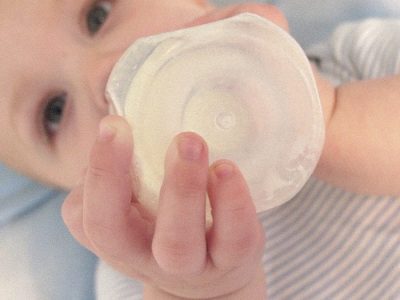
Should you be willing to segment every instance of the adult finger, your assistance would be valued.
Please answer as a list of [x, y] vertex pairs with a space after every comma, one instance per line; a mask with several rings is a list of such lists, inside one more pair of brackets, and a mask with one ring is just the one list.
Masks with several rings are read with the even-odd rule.
[[225, 160], [217, 161], [210, 169], [209, 184], [208, 190], [212, 212], [213, 224], [208, 235], [208, 245], [210, 255], [216, 267], [224, 269], [230, 269], [244, 264], [261, 253], [263, 242], [263, 236], [260, 223], [257, 218], [256, 211], [253, 203], [246, 183], [238, 168], [232, 162]]
[[206, 144], [199, 136], [193, 133], [181, 133], [172, 143], [167, 152], [165, 167], [165, 176], [160, 195], [158, 214], [152, 248], [155, 258], [162, 269], [169, 273], [184, 275], [201, 272], [205, 266], [206, 258], [205, 219], [205, 204], [207, 183], [208, 161], [208, 156]]

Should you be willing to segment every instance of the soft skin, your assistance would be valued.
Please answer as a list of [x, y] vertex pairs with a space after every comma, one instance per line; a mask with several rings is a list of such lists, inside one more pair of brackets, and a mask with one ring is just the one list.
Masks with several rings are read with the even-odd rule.
[[[279, 24], [287, 26], [285, 19], [276, 9], [266, 6], [247, 4], [216, 9], [205, 1], [199, 0], [143, 0], [133, 1], [129, 0], [95, 1], [88, 0], [68, 1], [43, 0], [38, 3], [26, 0], [21, 1], [0, 1], [0, 16], [1, 20], [0, 33], [0, 47], [2, 70], [0, 77], [0, 139], [2, 143], [0, 150], [0, 160], [23, 173], [47, 183], [68, 189], [73, 187], [88, 163], [88, 154], [93, 143], [100, 120], [108, 114], [108, 105], [105, 98], [105, 85], [112, 68], [117, 60], [130, 44], [140, 37], [214, 21], [247, 11], [254, 12], [271, 19]], [[89, 32], [86, 24], [89, 12], [96, 3], [112, 4], [108, 17], [95, 34]], [[44, 111], [55, 98], [66, 94], [61, 121], [44, 120]]]
[[[200, 137], [189, 133], [180, 134], [171, 144], [165, 162], [166, 173], [160, 196], [159, 218], [155, 219], [142, 210], [134, 196], [130, 163], [132, 156], [132, 137], [126, 122], [115, 116], [108, 116], [108, 106], [104, 95], [105, 85], [111, 69], [123, 51], [138, 37], [219, 20], [243, 12], [253, 12], [271, 20], [287, 30], [286, 20], [275, 7], [257, 4], [243, 4], [218, 9], [201, 0], [138, 0], [90, 1], [44, 0], [37, 2], [22, 0], [0, 2], [0, 46], [2, 70], [0, 77], [0, 118], [1, 160], [18, 170], [44, 182], [71, 190], [63, 208], [64, 218], [72, 233], [79, 241], [118, 270], [145, 283], [145, 296], [149, 299], [265, 299], [265, 279], [260, 268], [264, 239], [245, 181], [234, 163], [220, 160], [209, 167], [206, 144]], [[399, 78], [395, 77], [367, 82], [357, 82], [335, 89], [315, 72], [325, 114], [327, 139], [316, 174], [327, 181], [358, 192], [400, 194], [396, 178], [399, 173], [399, 139], [395, 137], [399, 131]], [[87, 30], [87, 17], [92, 8], [99, 5], [111, 10], [104, 23], [95, 33]], [[205, 227], [205, 195], [207, 191], [211, 201], [214, 221], [210, 229]], [[48, 107], [65, 99], [65, 106]]]

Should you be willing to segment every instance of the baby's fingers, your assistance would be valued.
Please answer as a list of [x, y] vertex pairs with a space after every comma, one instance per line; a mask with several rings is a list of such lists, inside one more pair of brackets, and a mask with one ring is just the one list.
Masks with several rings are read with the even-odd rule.
[[207, 183], [208, 161], [206, 145], [200, 137], [192, 133], [183, 133], [176, 138], [168, 150], [165, 167], [165, 176], [160, 196], [158, 215], [153, 244], [153, 253], [159, 265], [165, 272], [182, 275], [202, 272], [205, 265], [206, 259], [205, 218], [205, 203]]
[[246, 183], [240, 172], [234, 164], [228, 161], [219, 161], [210, 168], [209, 185], [209, 196], [212, 210], [213, 224], [208, 237], [208, 244], [210, 255], [214, 263], [217, 268], [226, 269], [234, 268], [258, 259], [264, 243], [264, 237], [261, 226], [257, 218], [256, 212]]
[[90, 242], [87, 238], [85, 233], [83, 229], [83, 222], [82, 224], [83, 216], [83, 184], [80, 184], [71, 191], [68, 195], [64, 201], [62, 208], [62, 216], [65, 224], [70, 232], [76, 240], [84, 246], [92, 251]]
[[138, 268], [137, 262], [143, 262], [146, 255], [150, 256], [150, 234], [147, 224], [133, 205], [133, 183], [131, 174], [132, 144], [131, 131], [128, 124], [120, 118], [115, 116], [109, 116], [101, 121], [99, 135], [93, 147], [84, 185], [83, 200], [83, 230], [98, 255], [112, 264], [119, 260], [124, 262], [129, 261]]

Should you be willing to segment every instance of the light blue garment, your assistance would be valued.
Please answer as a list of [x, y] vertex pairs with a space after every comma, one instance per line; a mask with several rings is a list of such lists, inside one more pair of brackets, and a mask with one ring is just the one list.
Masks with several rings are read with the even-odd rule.
[[54, 300], [58, 299], [73, 300], [87, 300], [94, 299], [93, 286], [93, 276], [96, 263], [96, 258], [74, 241], [64, 225], [60, 214], [61, 204], [66, 194], [59, 191], [41, 186], [22, 176], [17, 175], [4, 167], [0, 166], [0, 274], [0, 299], [27, 299]]

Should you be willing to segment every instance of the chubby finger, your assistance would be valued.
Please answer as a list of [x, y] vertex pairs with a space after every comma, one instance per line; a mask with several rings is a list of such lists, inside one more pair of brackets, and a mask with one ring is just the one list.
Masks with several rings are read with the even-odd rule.
[[161, 268], [166, 272], [180, 275], [197, 273], [202, 271], [205, 265], [206, 259], [205, 216], [205, 204], [207, 184], [208, 162], [208, 156], [206, 144], [202, 138], [193, 133], [183, 133], [177, 136], [167, 151], [165, 167], [165, 175], [160, 194], [158, 214], [152, 248], [156, 260]]
[[253, 203], [246, 183], [242, 175], [236, 165], [226, 160], [222, 160], [217, 162], [210, 167], [209, 183], [208, 190], [212, 212], [213, 224], [208, 235], [208, 241], [209, 253], [214, 264], [217, 268], [228, 269], [236, 267], [244, 264], [254, 257], [259, 255], [263, 245], [263, 236], [261, 226], [257, 218], [256, 211]]
[[92, 150], [84, 184], [83, 219], [83, 225], [85, 233], [96, 253], [107, 260], [119, 259], [123, 261], [137, 262], [142, 261], [145, 255], [149, 254], [150, 240], [147, 224], [132, 204], [134, 200], [131, 173], [132, 147], [132, 137], [130, 127], [122, 118], [115, 116], [107, 116], [101, 121], [99, 135]]

